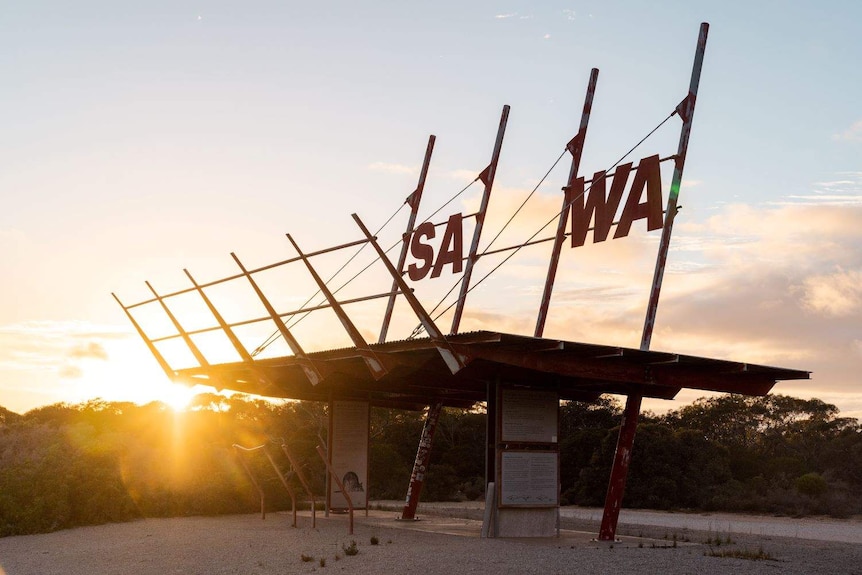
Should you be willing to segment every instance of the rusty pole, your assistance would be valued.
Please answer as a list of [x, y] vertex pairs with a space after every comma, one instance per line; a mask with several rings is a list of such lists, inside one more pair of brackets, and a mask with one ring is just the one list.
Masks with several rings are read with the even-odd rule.
[[593, 68], [591, 72], [578, 132], [566, 147], [572, 156], [571, 167], [563, 197], [563, 206], [560, 215], [541, 302], [534, 333], [534, 337], [542, 337], [549, 307], [556, 274], [570, 210], [569, 201], [569, 194], [565, 192], [573, 186], [577, 177], [583, 149], [599, 72], [598, 68]]
[[[401, 275], [405, 264], [413, 231], [418, 214], [419, 207], [435, 142], [437, 137], [432, 134], [429, 138], [416, 190], [408, 196], [406, 202], [411, 206], [411, 211], [403, 238], [402, 246], [397, 265], [397, 270]], [[393, 279], [392, 295], [389, 297], [379, 338], [378, 343], [385, 342], [394, 307], [398, 289], [398, 284]]]
[[[701, 23], [700, 30], [690, 83], [689, 93], [675, 109], [683, 121], [673, 176], [648, 308], [642, 336], [641, 349], [645, 351], [649, 349], [674, 218], [677, 210], [677, 201], [688, 144], [708, 32], [709, 27], [708, 23]], [[605, 541], [614, 540], [633, 446], [639, 412], [642, 400], [642, 392], [638, 388], [627, 396], [623, 422], [619, 434], [599, 535], [599, 539]]]
[[443, 406], [442, 402], [438, 401], [430, 406], [422, 431], [409, 485], [405, 503], [400, 520], [414, 520], [424, 481], [430, 461], [431, 449], [436, 428]]
[[677, 204], [692, 124], [708, 32], [709, 24], [705, 22], [701, 24], [696, 53], [691, 76], [689, 92], [685, 99], [677, 106], [676, 111], [683, 120], [665, 218], [654, 274], [653, 282], [642, 335], [641, 350], [649, 350], [659, 299], [675, 215], [678, 210]]
[[474, 265], [478, 258], [477, 253], [482, 230], [493, 185], [509, 114], [510, 106], [504, 105], [490, 164], [479, 176], [485, 186], [479, 210], [476, 215], [476, 222], [469, 254], [464, 271], [459, 294], [450, 332], [452, 334], [457, 334], [462, 316]]

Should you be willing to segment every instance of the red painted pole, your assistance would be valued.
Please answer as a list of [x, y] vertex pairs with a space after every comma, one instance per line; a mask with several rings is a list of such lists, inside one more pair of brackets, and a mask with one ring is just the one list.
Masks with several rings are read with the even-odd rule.
[[[408, 253], [410, 241], [413, 232], [430, 163], [431, 157], [436, 139], [436, 135], [430, 135], [426, 149], [425, 155], [416, 190], [405, 201], [410, 205], [411, 209], [406, 231], [403, 237], [403, 242], [397, 265], [399, 275], [403, 272], [404, 266]], [[393, 311], [398, 287], [397, 282], [393, 281], [392, 292], [388, 300], [381, 331], [379, 336], [378, 343], [385, 343]]]
[[[569, 194], [564, 193], [563, 206], [558, 222], [558, 226], [554, 243], [534, 334], [535, 337], [542, 337], [549, 307], [561, 251], [565, 236], [570, 208], [569, 201]], [[572, 160], [569, 174], [565, 190], [571, 188], [576, 181], [582, 154], [599, 72], [598, 68], [592, 68], [578, 132], [574, 138], [567, 144], [567, 148], [572, 155]]]
[[409, 484], [405, 505], [402, 512], [401, 520], [415, 520], [415, 514], [419, 501], [426, 473], [429, 466], [431, 449], [436, 428], [443, 406], [442, 402], [438, 402], [431, 405], [425, 420]]
[[464, 308], [474, 265], [478, 259], [478, 248], [496, 172], [508, 119], [510, 106], [504, 105], [493, 152], [491, 162], [486, 170], [480, 176], [485, 186], [479, 210], [476, 215], [476, 223], [469, 253], [462, 278], [459, 294], [450, 330], [450, 334], [457, 334]]
[[640, 393], [628, 395], [625, 407], [623, 421], [619, 434], [605, 505], [599, 536], [600, 541], [614, 541], [619, 513], [621, 507], [634, 440], [642, 397]]
[[[645, 320], [640, 348], [645, 351], [649, 349], [654, 325], [674, 219], [677, 209], [677, 203], [690, 134], [709, 26], [708, 23], [701, 23], [688, 95], [677, 107], [676, 111], [683, 121], [665, 218], [650, 297]], [[627, 397], [623, 421], [619, 434], [605, 505], [599, 536], [601, 541], [610, 541], [614, 540], [631, 457], [642, 398], [639, 390]]]
[[677, 205], [692, 124], [709, 27], [709, 23], [701, 23], [696, 53], [691, 76], [689, 92], [687, 96], [677, 107], [677, 112], [683, 120], [667, 207], [654, 274], [653, 281], [643, 331], [641, 345], [641, 350], [648, 350], [651, 341], [671, 236], [675, 215], [678, 210]]

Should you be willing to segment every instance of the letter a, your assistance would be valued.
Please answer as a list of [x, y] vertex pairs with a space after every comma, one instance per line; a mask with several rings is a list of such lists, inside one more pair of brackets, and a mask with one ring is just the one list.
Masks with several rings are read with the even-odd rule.
[[431, 274], [431, 278], [435, 278], [441, 275], [443, 265], [452, 263], [452, 273], [461, 273], [463, 265], [463, 240], [462, 215], [459, 213], [450, 216], [441, 244], [440, 251]]
[[[661, 184], [660, 164], [658, 155], [643, 158], [639, 163], [633, 184], [614, 236], [615, 239], [627, 236], [633, 221], [647, 217], [647, 227], [648, 231], [662, 228], [663, 224], [662, 212], [663, 208]], [[647, 200], [643, 203], [639, 202], [646, 186]]]

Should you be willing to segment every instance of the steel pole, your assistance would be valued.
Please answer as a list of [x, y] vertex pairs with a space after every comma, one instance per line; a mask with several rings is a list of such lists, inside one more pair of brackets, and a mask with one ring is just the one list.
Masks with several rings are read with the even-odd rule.
[[[403, 240], [402, 246], [397, 265], [397, 271], [402, 274], [416, 220], [422, 195], [424, 188], [431, 157], [436, 139], [436, 135], [430, 135], [426, 149], [425, 155], [416, 190], [408, 197], [407, 202], [410, 206], [411, 210]], [[378, 343], [385, 342], [394, 307], [398, 289], [398, 283], [393, 280], [392, 294], [389, 298], [385, 312]]]
[[474, 266], [477, 259], [478, 248], [485, 217], [500, 155], [510, 109], [509, 105], [504, 105], [493, 152], [491, 162], [482, 175], [485, 186], [479, 210], [476, 215], [476, 223], [469, 254], [465, 267], [450, 333], [455, 335], [458, 331]]
[[400, 520], [415, 520], [415, 514], [430, 461], [431, 448], [436, 429], [443, 406], [442, 402], [436, 402], [430, 406], [422, 431], [409, 485], [405, 503]]
[[645, 320], [640, 349], [645, 350], [649, 349], [656, 316], [675, 215], [678, 210], [677, 205], [692, 124], [709, 27], [705, 22], [700, 25], [700, 30], [690, 83], [689, 92], [685, 99], [678, 105], [676, 110], [683, 120], [665, 218]]
[[[649, 349], [652, 335], [674, 219], [677, 209], [677, 202], [687, 150], [708, 32], [709, 27], [708, 23], [701, 23], [690, 83], [689, 93], [675, 109], [683, 121], [667, 208], [648, 307], [644, 325], [640, 349], [645, 351]], [[639, 413], [643, 395], [641, 390], [635, 390], [627, 396], [623, 422], [620, 430], [605, 504], [599, 539], [605, 541], [614, 540], [633, 447]]]
[[564, 240], [570, 210], [568, 190], [574, 185], [579, 169], [588, 125], [599, 72], [598, 68], [593, 68], [591, 72], [579, 127], [577, 134], [566, 146], [572, 156], [572, 160], [569, 174], [563, 197], [563, 206], [561, 211], [545, 284], [534, 333], [534, 337], [542, 337], [549, 307], [562, 247]]

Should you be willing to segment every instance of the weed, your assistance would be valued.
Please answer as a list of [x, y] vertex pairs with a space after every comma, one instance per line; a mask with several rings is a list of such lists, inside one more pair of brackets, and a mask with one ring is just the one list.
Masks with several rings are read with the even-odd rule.
[[326, 566], [326, 559], [322, 557], [319, 560], [319, 566], [322, 568]]
[[746, 549], [727, 549], [719, 551], [711, 548], [706, 552], [704, 552], [704, 556], [717, 557], [727, 557], [739, 559], [744, 559], [756, 561], [761, 560], [774, 560], [773, 556], [764, 550], [762, 546], [756, 550]]
[[315, 558], [312, 556], [301, 554], [301, 560], [304, 562], [309, 562], [314, 561]]
[[643, 548], [644, 546], [642, 542], [639, 542], [638, 544], [638, 548]]
[[390, 539], [388, 539], [387, 542], [387, 544], [392, 544], [392, 540]]
[[334, 557], [335, 561], [339, 561], [342, 558], [340, 554], [336, 552], [336, 553]]
[[349, 546], [343, 547], [344, 552], [346, 556], [353, 556], [358, 555], [359, 551], [355, 540], [352, 540]]
[[370, 544], [373, 545], [377, 545], [379, 544], [379, 540], [377, 536], [372, 536], [370, 539]]

